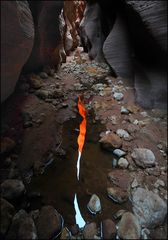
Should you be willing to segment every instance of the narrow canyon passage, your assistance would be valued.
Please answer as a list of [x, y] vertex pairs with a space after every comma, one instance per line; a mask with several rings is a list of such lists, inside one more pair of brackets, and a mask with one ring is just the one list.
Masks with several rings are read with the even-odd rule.
[[[2, 12], [13, 8], [12, 14], [2, 17], [3, 22], [2, 26], [9, 26], [2, 36], [3, 43], [0, 48], [5, 47], [6, 53], [2, 52], [2, 78], [1, 89], [2, 93], [1, 116], [1, 160], [0, 164], [1, 196], [1, 239], [8, 239], [167, 239], [167, 223], [166, 219], [167, 209], [167, 115], [166, 111], [167, 103], [165, 56], [165, 12], [167, 5], [158, 1], [138, 1], [116, 1], [102, 5], [101, 1], [90, 1], [83, 1], [13, 1], [4, 1], [2, 5]], [[17, 23], [12, 19], [20, 15], [19, 23], [22, 28], [22, 35], [16, 27]], [[9, 51], [10, 44], [16, 47]], [[11, 36], [12, 31], [18, 33]], [[141, 41], [137, 38], [141, 33]], [[22, 50], [22, 54], [17, 51]], [[144, 24], [145, 20], [148, 27]]]

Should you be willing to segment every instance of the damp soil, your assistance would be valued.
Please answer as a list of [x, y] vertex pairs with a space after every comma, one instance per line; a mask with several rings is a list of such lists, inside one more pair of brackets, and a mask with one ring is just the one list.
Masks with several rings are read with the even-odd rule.
[[[131, 205], [129, 201], [123, 204], [114, 203], [107, 195], [106, 189], [107, 187], [107, 173], [112, 170], [112, 161], [114, 157], [112, 153], [103, 150], [99, 144], [99, 136], [102, 131], [105, 131], [105, 126], [98, 121], [94, 120], [93, 112], [89, 112], [87, 115], [87, 129], [85, 141], [80, 163], [80, 178], [78, 182], [77, 177], [77, 170], [76, 166], [78, 157], [78, 152], [77, 139], [79, 132], [79, 126], [82, 119], [79, 115], [74, 119], [64, 122], [62, 133], [63, 141], [55, 153], [53, 161], [46, 169], [42, 176], [33, 176], [31, 182], [26, 186], [28, 193], [35, 192], [39, 192], [42, 197], [31, 199], [30, 204], [30, 211], [39, 208], [44, 205], [53, 205], [63, 217], [65, 222], [66, 226], [71, 226], [76, 223], [75, 220], [74, 197], [77, 193], [77, 200], [81, 214], [86, 223], [94, 221], [100, 224], [103, 219], [112, 218], [113, 216], [118, 210], [123, 209], [131, 210]], [[100, 198], [102, 209], [101, 213], [95, 215], [91, 214], [87, 208], [88, 203], [92, 194], [97, 194]], [[61, 155], [65, 150], [66, 154]]]

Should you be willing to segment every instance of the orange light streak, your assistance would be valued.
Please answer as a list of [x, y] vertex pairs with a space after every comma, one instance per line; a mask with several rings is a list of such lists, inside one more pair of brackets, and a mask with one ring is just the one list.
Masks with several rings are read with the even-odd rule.
[[78, 109], [80, 114], [83, 118], [83, 119], [80, 125], [80, 130], [79, 135], [77, 140], [78, 144], [78, 150], [81, 154], [82, 152], [83, 146], [84, 146], [86, 131], [86, 110], [84, 105], [81, 100], [80, 96], [79, 95], [78, 102]]

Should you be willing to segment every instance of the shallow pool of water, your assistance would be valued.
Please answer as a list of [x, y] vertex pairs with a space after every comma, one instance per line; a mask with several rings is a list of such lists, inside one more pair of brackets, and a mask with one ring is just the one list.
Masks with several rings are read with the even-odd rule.
[[[113, 202], [112, 200], [108, 198], [106, 191], [107, 185], [107, 175], [108, 171], [112, 170], [112, 163], [113, 157], [112, 153], [102, 150], [99, 144], [99, 134], [106, 129], [104, 126], [98, 122], [93, 123], [93, 116], [91, 112], [87, 117], [87, 130], [85, 142], [80, 163], [80, 180], [77, 179], [77, 170], [76, 166], [78, 157], [78, 152], [77, 139], [79, 132], [78, 130], [81, 119], [79, 116], [75, 119], [65, 122], [63, 129], [63, 141], [60, 147], [66, 151], [66, 155], [62, 157], [55, 154], [54, 160], [46, 169], [43, 175], [33, 177], [31, 182], [27, 187], [28, 191], [36, 191], [40, 192], [42, 197], [37, 200], [31, 200], [30, 209], [36, 209], [44, 205], [50, 204], [54, 206], [63, 217], [65, 221], [65, 225], [68, 226], [78, 223], [80, 225], [79, 220], [82, 226], [83, 222], [89, 222], [94, 221], [98, 223], [107, 218], [112, 218], [112, 216], [118, 209], [129, 209], [130, 206], [129, 202], [121, 205]], [[91, 194], [97, 194], [101, 201], [102, 210], [100, 214], [93, 215], [88, 211], [87, 206], [91, 196]], [[78, 221], [77, 218], [77, 212], [78, 214]]]

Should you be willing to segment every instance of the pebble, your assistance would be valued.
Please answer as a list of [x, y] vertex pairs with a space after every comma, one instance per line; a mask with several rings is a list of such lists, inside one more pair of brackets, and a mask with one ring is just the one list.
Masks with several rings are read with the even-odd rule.
[[133, 124], [138, 125], [139, 122], [136, 118], [133, 122]]
[[114, 154], [119, 157], [125, 156], [126, 154], [127, 153], [120, 149], [116, 149], [113, 151], [113, 155]]
[[125, 139], [125, 140], [129, 139], [130, 135], [129, 134], [126, 130], [121, 129], [117, 129], [116, 134], [120, 137]]
[[129, 163], [126, 158], [120, 158], [118, 162], [118, 166], [122, 168], [127, 168], [129, 164]]
[[121, 101], [123, 99], [124, 95], [123, 94], [119, 92], [115, 92], [113, 96], [115, 100], [116, 98], [117, 101]]
[[124, 213], [119, 223], [118, 224], [118, 236], [122, 239], [140, 239], [141, 233], [141, 227], [139, 223], [138, 219], [135, 215], [130, 212], [125, 212], [127, 213]]
[[161, 185], [161, 187], [165, 187], [165, 184], [163, 180], [159, 179], [157, 179], [157, 180], [154, 184], [155, 189], [156, 188], [159, 188]]
[[121, 106], [121, 108], [120, 112], [123, 114], [129, 114], [129, 110], [123, 106]]
[[151, 150], [150, 149], [142, 148], [134, 148], [133, 152], [132, 152], [131, 156], [135, 162], [136, 164], [137, 165], [144, 168], [149, 167], [155, 166], [156, 164], [155, 160], [156, 162], [155, 156]]
[[137, 216], [142, 227], [145, 227], [154, 228], [162, 224], [166, 216], [167, 212], [167, 206], [165, 202], [161, 199], [159, 195], [153, 192], [143, 188], [138, 187], [133, 193], [132, 196], [133, 211], [136, 216]]
[[95, 194], [93, 194], [90, 199], [89, 203], [87, 205], [88, 210], [93, 214], [95, 214], [101, 211], [101, 205], [99, 197]]
[[17, 199], [22, 196], [25, 191], [25, 187], [22, 181], [21, 180], [13, 179], [7, 179], [9, 180], [5, 180], [1, 185], [1, 196], [5, 198], [5, 199], [12, 200]]
[[111, 124], [115, 125], [117, 124], [117, 117], [114, 115], [107, 118], [113, 123]]
[[114, 215], [114, 218], [117, 219], [121, 219], [121, 218], [125, 212], [128, 212], [126, 210], [122, 209], [118, 210]]
[[140, 112], [140, 114], [144, 117], [148, 117], [148, 113], [144, 111], [145, 112]]
[[47, 79], [48, 78], [48, 74], [44, 72], [40, 72], [39, 75], [42, 79]]
[[112, 165], [114, 168], [117, 167], [117, 163], [118, 163], [117, 159], [114, 158], [112, 162]]
[[131, 188], [135, 188], [139, 186], [138, 182], [136, 178], [135, 177], [131, 184]]

